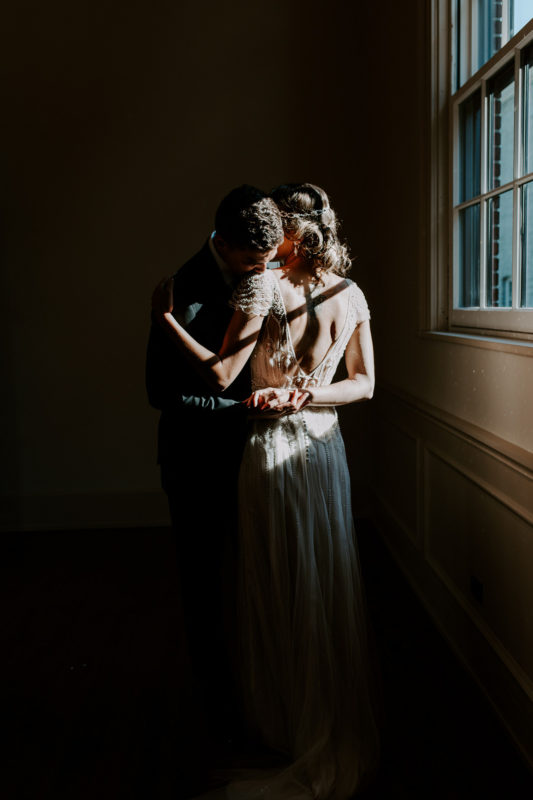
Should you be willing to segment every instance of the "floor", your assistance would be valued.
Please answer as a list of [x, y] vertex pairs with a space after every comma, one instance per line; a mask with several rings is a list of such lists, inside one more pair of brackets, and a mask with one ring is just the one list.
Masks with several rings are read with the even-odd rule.
[[[203, 720], [190, 690], [189, 668], [177, 637], [181, 622], [172, 536], [167, 529], [17, 534], [3, 539], [3, 688], [2, 715], [9, 742], [3, 747], [9, 766], [0, 779], [0, 796], [7, 798], [90, 800], [179, 800], [197, 792], [206, 774], [206, 761], [224, 761], [225, 754], [202, 750]], [[478, 798], [498, 795], [515, 800], [533, 797], [533, 779], [482, 695], [441, 638], [371, 526], [361, 521], [357, 527], [370, 616], [381, 671], [384, 715], [382, 766], [375, 782], [363, 795], [369, 800], [376, 798]]]

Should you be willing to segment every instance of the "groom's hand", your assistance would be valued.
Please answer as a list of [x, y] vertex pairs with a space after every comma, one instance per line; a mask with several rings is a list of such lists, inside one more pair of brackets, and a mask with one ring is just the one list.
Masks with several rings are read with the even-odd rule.
[[278, 416], [297, 412], [309, 402], [309, 394], [307, 391], [298, 389], [285, 389], [270, 387], [255, 391], [245, 402], [245, 403], [252, 413], [254, 412], [259, 416], [267, 415], [270, 416]]

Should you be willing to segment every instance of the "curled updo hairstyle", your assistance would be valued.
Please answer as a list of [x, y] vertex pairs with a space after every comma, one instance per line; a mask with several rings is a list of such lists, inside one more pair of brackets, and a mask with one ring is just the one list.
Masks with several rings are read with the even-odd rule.
[[330, 205], [327, 194], [318, 186], [309, 183], [280, 185], [271, 192], [271, 196], [279, 208], [286, 238], [299, 241], [298, 252], [312, 264], [316, 278], [320, 277], [320, 272], [333, 272], [342, 276], [346, 275], [350, 268], [351, 263], [346, 246], [340, 242], [337, 232], [338, 224], [336, 215]]

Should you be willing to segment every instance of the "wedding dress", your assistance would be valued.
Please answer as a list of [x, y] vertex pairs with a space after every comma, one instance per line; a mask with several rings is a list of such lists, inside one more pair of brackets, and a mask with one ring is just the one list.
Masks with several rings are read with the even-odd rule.
[[[346, 458], [335, 407], [306, 407], [296, 414], [255, 420], [246, 443], [239, 478], [240, 532], [240, 614], [244, 702], [249, 722], [269, 747], [287, 755], [289, 765], [259, 779], [231, 782], [225, 794], [232, 798], [311, 798], [347, 800], [377, 763], [378, 739], [368, 683], [367, 647], [360, 578], [351, 511], [350, 482]], [[347, 293], [346, 318], [323, 360], [308, 374], [299, 367], [277, 276], [269, 269], [260, 275], [247, 276], [233, 295], [232, 307], [266, 317], [251, 360], [252, 388], [322, 386], [330, 383], [356, 325], [370, 317], [364, 295], [354, 282], [346, 280], [336, 288]], [[318, 292], [310, 301], [318, 306], [325, 297]]]

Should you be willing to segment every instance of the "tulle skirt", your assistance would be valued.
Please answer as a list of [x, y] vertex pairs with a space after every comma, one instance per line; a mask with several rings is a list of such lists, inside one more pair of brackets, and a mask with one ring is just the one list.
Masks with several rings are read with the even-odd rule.
[[351, 508], [350, 485], [345, 450], [334, 409], [310, 409], [278, 419], [261, 419], [254, 422], [245, 449], [239, 477], [240, 531], [240, 612], [242, 689], [248, 723], [268, 747], [287, 755], [288, 767], [248, 781], [232, 781], [225, 793], [232, 798], [306, 798], [345, 800], [353, 795], [365, 777], [375, 769], [378, 756], [378, 735], [370, 693], [366, 627]]

